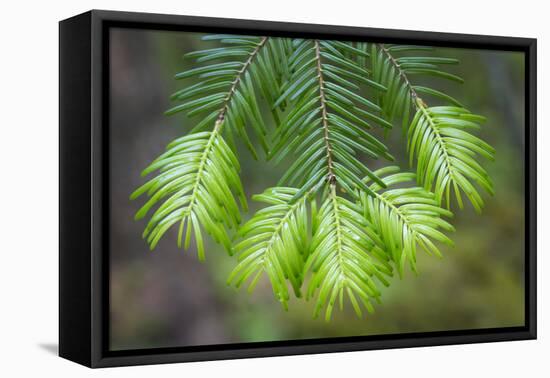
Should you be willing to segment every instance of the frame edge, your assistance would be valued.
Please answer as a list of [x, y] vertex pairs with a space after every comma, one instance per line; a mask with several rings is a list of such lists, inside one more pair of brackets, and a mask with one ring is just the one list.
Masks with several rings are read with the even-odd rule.
[[[293, 355], [428, 346], [536, 339], [536, 143], [536, 39], [463, 34], [364, 28], [360, 27], [245, 20], [218, 18], [93, 10], [84, 14], [90, 18], [89, 38], [91, 55], [85, 64], [91, 65], [90, 69], [91, 81], [88, 87], [90, 94], [88, 104], [91, 108], [88, 123], [91, 127], [90, 134], [90, 168], [88, 179], [93, 178], [90, 184], [91, 212], [89, 216], [92, 232], [90, 243], [91, 278], [88, 282], [88, 291], [91, 287], [91, 307], [88, 313], [89, 334], [91, 334], [89, 359], [85, 365], [91, 367], [108, 367], [126, 365], [150, 364]], [[276, 346], [254, 346], [231, 349], [190, 352], [143, 353], [130, 356], [112, 356], [104, 354], [105, 336], [101, 329], [108, 326], [102, 316], [101, 307], [108, 304], [101, 285], [103, 262], [100, 255], [104, 241], [101, 234], [102, 226], [102, 179], [107, 173], [101, 151], [106, 148], [103, 144], [102, 105], [109, 99], [104, 98], [102, 80], [104, 73], [101, 67], [105, 54], [103, 35], [105, 22], [119, 21], [147, 25], [190, 25], [199, 27], [208, 24], [224, 28], [238, 28], [242, 30], [271, 30], [278, 29], [285, 33], [329, 33], [340, 38], [352, 35], [359, 37], [366, 33], [375, 38], [396, 39], [403, 38], [403, 34], [412, 33], [405, 40], [421, 39], [434, 44], [463, 44], [466, 39], [481, 38], [476, 42], [468, 42], [472, 47], [481, 48], [490, 44], [496, 48], [509, 47], [525, 52], [528, 60], [526, 78], [529, 98], [526, 102], [528, 117], [526, 128], [529, 133], [529, 158], [526, 162], [529, 186], [529, 234], [530, 248], [524, 252], [530, 257], [527, 267], [529, 271], [529, 289], [526, 307], [529, 311], [528, 326], [520, 330], [500, 331], [496, 330], [482, 334], [470, 335], [428, 336], [381, 340], [317, 344]]]
[[91, 309], [91, 294], [90, 285], [92, 278], [90, 259], [90, 193], [90, 128], [91, 110], [90, 106], [91, 54], [90, 22], [91, 11], [59, 22], [59, 356], [86, 366], [91, 366], [90, 351], [92, 342], [90, 313]]

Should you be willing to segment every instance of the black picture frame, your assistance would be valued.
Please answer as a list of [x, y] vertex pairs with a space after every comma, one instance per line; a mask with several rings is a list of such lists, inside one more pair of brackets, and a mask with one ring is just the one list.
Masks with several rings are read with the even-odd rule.
[[[320, 25], [152, 14], [94, 10], [59, 22], [59, 89], [60, 218], [59, 231], [59, 355], [89, 367], [98, 367], [241, 358], [395, 348], [532, 339], [536, 337], [536, 39]], [[389, 335], [256, 343], [115, 351], [108, 351], [109, 321], [109, 258], [108, 179], [109, 166], [108, 133], [109, 93], [108, 60], [109, 28], [117, 26], [143, 29], [262, 34], [311, 38], [382, 41], [439, 46], [518, 51], [525, 53], [525, 125], [525, 194], [526, 229], [525, 252], [525, 326], [518, 327]]]

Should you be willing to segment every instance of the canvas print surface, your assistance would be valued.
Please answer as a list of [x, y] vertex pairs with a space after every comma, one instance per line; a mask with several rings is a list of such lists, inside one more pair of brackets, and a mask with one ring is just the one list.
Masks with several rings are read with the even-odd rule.
[[122, 350], [496, 328], [525, 325], [525, 189], [525, 57], [518, 52], [349, 41], [301, 39], [112, 28], [109, 35], [109, 153], [110, 179], [109, 282], [110, 350]]

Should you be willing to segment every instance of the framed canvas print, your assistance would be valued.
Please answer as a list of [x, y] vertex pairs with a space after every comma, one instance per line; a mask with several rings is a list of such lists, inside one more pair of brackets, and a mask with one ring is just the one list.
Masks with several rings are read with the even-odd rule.
[[532, 39], [101, 11], [92, 11], [60, 22], [60, 356], [91, 367], [143, 364], [529, 339], [536, 338], [536, 142], [536, 40]]

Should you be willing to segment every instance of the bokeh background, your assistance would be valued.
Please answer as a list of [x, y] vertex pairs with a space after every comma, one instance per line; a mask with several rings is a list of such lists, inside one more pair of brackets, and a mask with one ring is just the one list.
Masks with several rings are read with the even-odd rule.
[[[407, 271], [403, 279], [394, 278], [390, 287], [383, 289], [382, 304], [376, 306], [376, 312], [362, 319], [357, 318], [349, 305], [344, 312], [335, 311], [331, 322], [312, 318], [313, 303], [293, 300], [287, 313], [273, 297], [268, 280], [263, 278], [252, 294], [226, 286], [226, 279], [236, 262], [214, 243], [207, 242], [207, 262], [199, 264], [194, 248], [184, 251], [176, 246], [176, 230], [167, 233], [152, 253], [141, 236], [146, 220], [135, 222], [132, 217], [144, 200], [130, 201], [128, 195], [144, 181], [139, 172], [163, 151], [169, 141], [188, 132], [195, 122], [182, 115], [168, 117], [162, 113], [170, 107], [169, 95], [186, 84], [174, 80], [174, 74], [191, 66], [192, 62], [182, 59], [183, 53], [212, 46], [216, 43], [200, 41], [201, 34], [116, 28], [111, 30], [110, 43], [110, 194], [111, 198], [110, 229], [110, 348], [116, 350], [367, 335], [522, 326], [524, 321], [524, 54], [513, 52], [438, 48], [439, 55], [460, 58], [461, 65], [449, 69], [467, 79], [464, 84], [447, 83], [443, 80], [414, 78], [416, 83], [430, 85], [453, 95], [472, 111], [487, 116], [489, 120], [479, 135], [496, 148], [496, 162], [482, 162], [494, 180], [496, 191], [495, 197], [484, 196], [487, 205], [480, 217], [470, 208], [456, 212], [452, 222], [457, 229], [451, 236], [456, 243], [454, 249], [442, 246], [443, 260], [419, 253], [418, 277]], [[240, 155], [243, 183], [249, 196], [275, 184], [285, 169], [285, 164], [277, 166], [256, 161], [243, 149]], [[401, 168], [407, 167], [400, 130], [396, 130], [385, 140]], [[385, 162], [369, 162], [371, 167], [376, 168]], [[259, 207], [251, 201], [251, 211], [246, 218]]]

